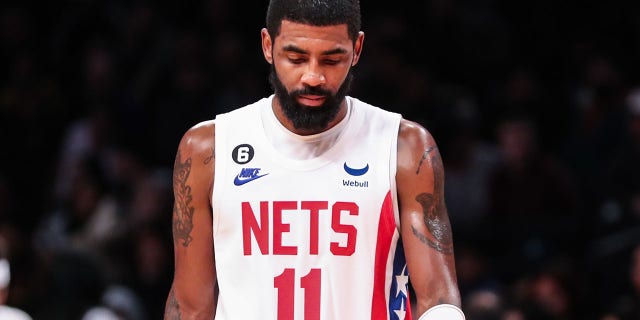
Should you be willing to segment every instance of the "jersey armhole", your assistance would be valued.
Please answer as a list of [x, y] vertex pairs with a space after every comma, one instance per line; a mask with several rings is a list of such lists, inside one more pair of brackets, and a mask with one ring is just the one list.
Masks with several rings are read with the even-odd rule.
[[219, 221], [219, 204], [222, 197], [221, 193], [225, 189], [223, 185], [223, 180], [225, 177], [226, 167], [224, 158], [221, 154], [226, 150], [225, 140], [226, 141], [224, 126], [225, 122], [223, 118], [227, 115], [223, 114], [218, 116], [213, 120], [214, 126], [214, 174], [211, 191], [212, 192], [211, 197], [212, 221], [212, 230], [214, 237], [218, 229]]
[[396, 228], [399, 234], [400, 232], [400, 221], [398, 200], [397, 189], [396, 177], [397, 169], [397, 156], [398, 158], [397, 146], [399, 130], [400, 120], [397, 120], [395, 129], [396, 134], [391, 140], [389, 153], [390, 155], [389, 160], [390, 184], [394, 218]]

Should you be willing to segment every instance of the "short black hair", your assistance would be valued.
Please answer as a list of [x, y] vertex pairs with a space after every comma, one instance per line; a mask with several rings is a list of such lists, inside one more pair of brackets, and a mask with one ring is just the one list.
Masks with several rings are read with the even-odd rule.
[[350, 38], [355, 42], [361, 27], [361, 17], [359, 0], [270, 0], [266, 17], [266, 25], [268, 31], [273, 40], [279, 34], [282, 21], [285, 20], [293, 22], [316, 26], [326, 26], [342, 24], [347, 25]]

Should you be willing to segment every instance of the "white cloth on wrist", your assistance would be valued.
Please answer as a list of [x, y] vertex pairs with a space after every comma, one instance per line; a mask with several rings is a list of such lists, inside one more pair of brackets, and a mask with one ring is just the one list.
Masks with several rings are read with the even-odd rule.
[[454, 305], [450, 304], [438, 304], [440, 305], [433, 306], [420, 316], [418, 320], [466, 320], [463, 311], [458, 307]]

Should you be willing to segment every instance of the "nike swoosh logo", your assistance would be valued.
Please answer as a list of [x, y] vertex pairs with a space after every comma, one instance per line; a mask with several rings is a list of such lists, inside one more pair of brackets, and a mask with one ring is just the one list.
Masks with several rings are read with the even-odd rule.
[[234, 185], [239, 186], [240, 186], [252, 181], [265, 176], [269, 174], [267, 172], [266, 174], [258, 175], [250, 177], [240, 177], [240, 174], [237, 175], [234, 180]]
[[369, 166], [368, 164], [363, 168], [358, 169], [349, 167], [345, 161], [343, 168], [344, 166], [344, 170], [350, 175], [355, 176], [359, 176], [363, 175], [368, 172], [369, 168]]

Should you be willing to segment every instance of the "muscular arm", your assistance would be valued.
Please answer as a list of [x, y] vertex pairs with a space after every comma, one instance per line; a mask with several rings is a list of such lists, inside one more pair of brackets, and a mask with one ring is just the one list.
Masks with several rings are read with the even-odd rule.
[[448, 215], [444, 199], [444, 172], [441, 158], [435, 141], [426, 129], [414, 122], [405, 120], [401, 121], [398, 143], [398, 169], [396, 177], [400, 215], [400, 229], [412, 285], [415, 291], [417, 300], [417, 316], [421, 315], [432, 306], [445, 303], [460, 306], [460, 297], [456, 278], [452, 236]]
[[195, 126], [186, 132], [181, 141], [175, 158], [173, 178], [174, 204], [172, 222], [172, 226], [175, 261], [175, 270], [173, 283], [166, 302], [164, 320], [188, 319], [213, 319], [217, 297], [215, 268], [213, 251], [212, 228], [211, 195], [213, 182], [214, 164], [214, 126], [212, 122], [205, 122]]

